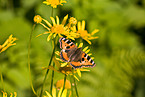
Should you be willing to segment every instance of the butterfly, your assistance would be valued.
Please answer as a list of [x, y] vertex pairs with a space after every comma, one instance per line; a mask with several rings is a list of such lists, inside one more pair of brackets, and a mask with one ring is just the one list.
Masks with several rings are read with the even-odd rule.
[[94, 61], [90, 58], [90, 56], [86, 54], [86, 53], [82, 51], [82, 48], [78, 48], [74, 43], [69, 40], [65, 38], [61, 37], [59, 40], [60, 44], [60, 48], [62, 49], [60, 53], [60, 58], [65, 62], [70, 62], [70, 64], [73, 68], [77, 69], [75, 68], [90, 67], [94, 67], [96, 65]]

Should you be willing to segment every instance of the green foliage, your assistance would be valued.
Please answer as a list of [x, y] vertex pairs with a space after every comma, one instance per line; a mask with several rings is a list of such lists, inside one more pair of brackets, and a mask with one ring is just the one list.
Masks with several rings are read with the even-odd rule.
[[[140, 41], [140, 37], [133, 33], [132, 27], [137, 28], [145, 27], [145, 4], [144, 0], [66, 0], [69, 2], [63, 5], [54, 10], [54, 14], [63, 17], [70, 12], [69, 16], [73, 16], [79, 20], [86, 20], [87, 29], [90, 33], [95, 28], [101, 29], [99, 33], [98, 32], [99, 39], [92, 41], [91, 50], [95, 58], [94, 60], [97, 66], [93, 68], [90, 72], [84, 72], [77, 85], [80, 97], [89, 97], [91, 94], [91, 97], [144, 97], [145, 83], [145, 57], [144, 48]], [[7, 0], [0, 0], [0, 45], [7, 39], [10, 34], [13, 34], [18, 40], [16, 41], [17, 45], [9, 48], [4, 52], [0, 54], [0, 71], [3, 75], [4, 85], [5, 89], [8, 93], [16, 91], [19, 97], [35, 97], [30, 87], [27, 59], [28, 49], [28, 42], [30, 33], [32, 29], [33, 17], [36, 14], [40, 14], [43, 18], [49, 19], [50, 15], [51, 8], [43, 4], [42, 5], [42, 0], [18, 0], [19, 2], [14, 1], [14, 5], [9, 4]], [[32, 37], [31, 50], [31, 72], [34, 88], [40, 92], [40, 90], [46, 70], [42, 70], [42, 67], [47, 67], [50, 56], [52, 52], [52, 46], [50, 42], [46, 42], [47, 35], [43, 35], [39, 37], [35, 37], [39, 34], [44, 32], [45, 30], [43, 27], [38, 25], [35, 29]], [[62, 79], [63, 75], [59, 76], [59, 74], [55, 71], [54, 82], [55, 84], [58, 79]], [[50, 81], [47, 81], [45, 85], [45, 89], [49, 90]], [[0, 84], [0, 91], [2, 91], [2, 84]], [[51, 74], [49, 74], [47, 79], [49, 79]], [[141, 1], [142, 5], [137, 4]], [[85, 45], [89, 45], [86, 42]]]

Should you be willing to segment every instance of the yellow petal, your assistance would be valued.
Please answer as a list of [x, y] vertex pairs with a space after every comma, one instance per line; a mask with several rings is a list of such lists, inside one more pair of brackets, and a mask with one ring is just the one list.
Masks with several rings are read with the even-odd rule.
[[58, 34], [59, 37], [64, 37], [60, 34]]
[[49, 31], [50, 31], [50, 27], [49, 29], [47, 26], [42, 23], [40, 23], [41, 25]]
[[17, 93], [15, 91], [14, 93], [14, 97], [17, 97]]
[[79, 46], [79, 48], [83, 46], [83, 43], [80, 43]]
[[82, 68], [81, 67], [80, 71], [90, 71], [90, 70]]
[[82, 29], [80, 30], [85, 30], [85, 21], [83, 19], [82, 24]]
[[46, 1], [43, 1], [44, 4], [48, 5], [51, 4]]
[[50, 40], [53, 33], [50, 33], [48, 37], [47, 36], [47, 41], [49, 41]]
[[91, 57], [91, 59], [94, 59], [94, 57]]
[[78, 30], [81, 30], [81, 22], [78, 22]]
[[53, 38], [55, 38], [57, 34], [55, 33], [53, 36]]
[[1, 49], [0, 53], [4, 51], [9, 47], [10, 47], [10, 44], [7, 45], [7, 46]]
[[55, 19], [52, 17], [49, 18], [52, 20], [53, 26], [57, 25], [56, 24]]
[[63, 62], [62, 59], [58, 58], [55, 59], [61, 62]]
[[73, 32], [76, 32], [76, 26], [73, 26], [72, 28]]
[[14, 94], [10, 93], [10, 97], [13, 97], [13, 95]]
[[45, 32], [40, 34], [35, 37], [37, 37], [42, 36], [40, 35], [51, 33], [49, 30], [49, 32], [47, 31]]
[[79, 82], [79, 80], [74, 74], [74, 78], [78, 80]]
[[55, 52], [56, 55], [60, 55], [60, 52], [58, 51]]
[[56, 88], [53, 88], [52, 91], [52, 96], [55, 97], [56, 97]]
[[77, 72], [80, 77], [81, 77], [81, 74], [80, 69], [77, 69]]
[[64, 18], [62, 22], [62, 25], [66, 25], [65, 24], [68, 18], [68, 13]]
[[89, 48], [87, 51], [84, 52], [87, 53], [91, 50]]
[[43, 20], [49, 27], [53, 27], [52, 26], [47, 20], [43, 19]]
[[84, 39], [90, 44], [91, 46], [91, 43], [88, 39]]
[[91, 53], [87, 54], [90, 56], [93, 54]]
[[69, 97], [71, 97], [71, 92], [70, 90]]
[[68, 3], [64, 0], [60, 0], [60, 3]]
[[88, 46], [84, 48], [83, 51], [85, 52], [88, 48]]
[[70, 36], [67, 36], [67, 39], [75, 40], [76, 39]]
[[61, 97], [61, 95], [63, 87], [61, 87], [58, 94], [58, 97]]
[[7, 45], [9, 41], [7, 40], [9, 39], [7, 39], [2, 46], [3, 47]]
[[48, 97], [52, 97], [49, 92], [45, 91]]
[[3, 97], [7, 97], [7, 93], [6, 93], [2, 91], [3, 93]]
[[62, 63], [61, 66], [62, 67], [66, 66], [68, 63], [66, 62], [64, 63]]
[[62, 97], [66, 97], [67, 93], [67, 89], [64, 89], [63, 94], [62, 92]]
[[59, 25], [59, 19], [57, 15], [56, 18], [57, 25]]
[[3, 48], [1, 44], [0, 46], [0, 50]]
[[90, 34], [93, 35], [98, 32], [99, 32], [99, 29], [96, 29]]
[[100, 38], [97, 36], [95, 37], [89, 37], [88, 39], [90, 40]]

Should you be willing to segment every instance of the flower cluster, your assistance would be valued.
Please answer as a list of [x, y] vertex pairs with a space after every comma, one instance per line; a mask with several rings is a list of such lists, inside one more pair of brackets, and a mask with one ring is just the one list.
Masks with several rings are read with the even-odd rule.
[[8, 39], [3, 43], [5, 44], [0, 45], [0, 53], [4, 51], [9, 47], [13, 45], [16, 45], [16, 43], [12, 43], [18, 39], [16, 38], [11, 37], [14, 35], [10, 35]]
[[63, 90], [62, 86], [58, 93], [57, 95], [57, 91], [56, 88], [53, 88], [52, 91], [52, 95], [47, 91], [45, 91], [46, 94], [47, 95], [42, 97], [46, 97], [71, 97], [71, 91], [70, 91], [68, 96], [66, 95], [68, 94], [67, 91], [69, 90], [65, 89]]
[[[95, 36], [93, 35], [99, 31], [100, 30], [96, 29], [91, 33], [88, 33], [87, 29], [86, 31], [85, 28], [85, 21], [83, 20], [81, 24], [81, 22], [77, 22], [76, 18], [72, 17], [70, 17], [68, 22], [66, 25], [66, 23], [68, 19], [68, 15], [67, 15], [64, 17], [62, 22], [60, 24], [59, 18], [60, 17], [56, 16], [56, 22], [55, 19], [52, 17], [50, 17], [50, 18], [52, 22], [52, 24], [46, 20], [41, 17], [40, 15], [36, 15], [34, 18], [34, 22], [41, 24], [42, 26], [48, 30], [49, 31], [47, 31], [44, 33], [43, 34], [48, 34], [49, 33], [47, 40], [48, 42], [51, 38], [51, 37], [55, 38], [57, 34], [58, 35], [60, 36], [58, 37], [66, 36], [66, 38], [74, 40], [77, 38], [81, 38], [85, 40], [90, 44], [91, 44], [91, 41], [90, 40], [99, 38], [97, 37], [99, 36]], [[38, 36], [43, 35], [41, 34], [39, 34]]]
[[[14, 91], [14, 96], [13, 95], [13, 93], [10, 93], [10, 97], [13, 97], [17, 97], [17, 93], [15, 92]], [[7, 97], [7, 93], [2, 91], [3, 95], [3, 97]]]
[[[68, 40], [69, 39], [73, 40], [78, 39], [78, 38], [83, 39], [90, 44], [91, 44], [91, 40], [99, 38], [97, 37], [99, 36], [95, 35], [100, 30], [96, 29], [90, 33], [85, 29], [85, 22], [84, 20], [80, 21], [73, 17], [69, 17], [68, 15], [64, 16], [63, 20], [61, 22], [60, 19], [58, 16], [54, 17], [50, 17], [51, 22], [45, 19], [39, 15], [35, 15], [37, 16], [34, 16], [34, 22], [43, 26], [47, 31], [38, 35], [37, 36], [37, 37], [42, 35], [44, 34], [48, 34], [47, 41], [48, 41], [52, 40], [53, 44], [53, 50], [52, 57], [51, 57], [49, 65], [47, 67], [42, 69], [47, 69], [47, 71], [45, 75], [44, 81], [45, 83], [46, 77], [47, 73], [48, 75], [49, 70], [52, 70], [52, 79], [50, 93], [46, 91], [46, 96], [43, 97], [66, 97], [67, 94], [70, 96], [73, 89], [72, 85], [74, 85], [76, 92], [76, 96], [78, 96], [75, 79], [77, 79], [79, 82], [79, 78], [77, 77], [81, 77], [81, 72], [84, 71], [91, 71], [86, 68], [89, 67], [94, 67], [95, 65], [95, 64], [92, 57], [89, 57], [93, 54], [89, 53], [90, 49], [88, 49], [88, 46], [83, 49], [82, 50], [83, 43], [77, 44], [75, 44], [74, 50], [70, 52], [71, 55], [73, 55], [72, 52], [74, 51], [76, 53], [77, 49], [79, 53], [75, 55], [75, 56], [79, 55], [79, 59], [76, 61], [74, 61], [74, 64], [76, 63], [76, 69], [75, 66], [71, 63], [73, 62], [65, 62], [58, 57], [56, 56], [60, 56], [60, 52], [59, 51], [55, 51], [55, 48], [58, 41], [57, 42], [58, 37], [64, 37], [62, 43], [60, 40], [60, 44], [63, 43], [64, 52], [68, 54], [65, 50], [69, 50], [65, 48], [68, 48], [73, 47], [74, 43]], [[53, 8], [57, 8], [58, 5], [64, 5], [62, 4], [67, 2], [64, 0], [47, 0], [43, 2], [44, 4], [49, 5]], [[54, 71], [65, 75], [64, 78], [64, 79], [57, 81], [56, 86], [56, 87], [52, 89], [53, 83], [53, 77]], [[74, 81], [74, 83], [71, 82], [73, 81], [68, 82], [70, 81], [65, 78], [68, 76], [73, 77]], [[69, 92], [71, 93], [67, 93], [67, 90], [71, 88], [72, 90]], [[53, 61], [54, 62], [53, 66], [51, 66], [51, 62]], [[41, 90], [41, 92], [43, 93], [43, 86]], [[56, 88], [60, 90], [57, 92]], [[72, 49], [68, 49], [70, 50], [72, 50]], [[72, 68], [73, 66], [75, 67], [73, 68]], [[55, 68], [56, 66], [57, 68], [57, 69]], [[85, 68], [80, 68], [83, 67]], [[58, 92], [58, 96], [57, 94]]]
[[64, 5], [61, 3], [66, 3], [66, 1], [64, 0], [47, 0], [42, 2], [47, 5], [51, 5], [53, 8], [57, 8], [57, 5]]
[[[47, 92], [49, 91], [45, 91], [47, 95], [43, 97], [68, 97], [67, 95], [68, 93], [67, 93], [69, 88], [70, 90], [71, 88], [71, 84], [69, 80], [66, 80], [65, 84], [65, 88], [63, 91], [64, 79], [60, 79], [62, 80], [58, 80], [56, 84], [56, 89], [54, 86], [52, 90], [52, 96], [51, 93]], [[69, 91], [69, 96], [70, 97], [71, 95], [71, 91]], [[58, 93], [57, 95], [57, 91], [58, 89]]]

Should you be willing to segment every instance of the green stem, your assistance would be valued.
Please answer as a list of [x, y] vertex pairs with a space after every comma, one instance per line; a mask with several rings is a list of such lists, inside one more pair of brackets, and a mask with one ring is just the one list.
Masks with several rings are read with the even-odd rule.
[[62, 91], [61, 96], [65, 88], [66, 79], [67, 75], [65, 74], [64, 78], [64, 82]]
[[30, 52], [31, 44], [32, 36], [32, 32], [33, 32], [36, 25], [37, 24], [34, 24], [31, 32], [30, 35], [28, 47], [28, 65], [29, 73], [30, 83], [33, 93], [38, 96], [34, 89], [31, 76], [30, 61]]
[[[48, 67], [50, 66], [54, 55], [56, 46], [58, 44], [55, 44], [57, 37], [56, 39], [57, 35], [54, 40], [54, 46], [53, 50], [49, 63]], [[48, 68], [46, 72], [45, 75], [41, 89], [40, 96], [41, 97], [42, 97], [44, 85], [46, 80], [46, 78], [49, 72], [49, 70]], [[53, 18], [53, 7], [52, 9], [51, 15]], [[51, 89], [50, 88], [50, 90], [51, 90]]]
[[69, 76], [70, 78], [71, 88], [72, 96], [70, 97], [74, 97], [73, 87], [72, 83], [73, 85], [71, 76]]
[[[75, 90], [76, 94], [77, 97], [79, 97], [76, 84], [75, 78], [73, 77]], [[74, 71], [72, 71], [72, 72], [74, 76]]]
[[[52, 90], [53, 84], [54, 74], [54, 70], [52, 70], [52, 76], [51, 81], [50, 92], [52, 96]], [[53, 69], [55, 67], [55, 63], [53, 63]]]
[[3, 91], [5, 91], [4, 83], [2, 73], [1, 74], [1, 82]]
[[[42, 97], [43, 92], [43, 88], [48, 74], [49, 73], [49, 69], [48, 68], [45, 74], [45, 75], [41, 89], [40, 96], [41, 97]], [[51, 64], [53, 57], [55, 53], [55, 49], [57, 44], [55, 44], [55, 42], [57, 38], [56, 39], [57, 35], [54, 40], [54, 46], [52, 54], [50, 60], [48, 67], [49, 68]]]

